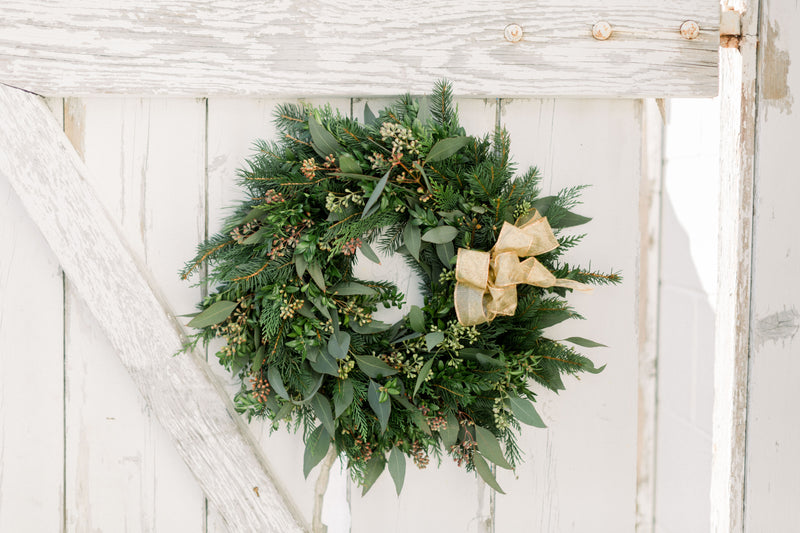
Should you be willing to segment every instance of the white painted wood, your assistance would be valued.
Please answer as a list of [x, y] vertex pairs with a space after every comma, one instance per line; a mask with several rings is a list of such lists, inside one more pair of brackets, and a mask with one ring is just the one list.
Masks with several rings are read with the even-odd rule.
[[[70, 529], [203, 532], [205, 509], [203, 494], [185, 464], [181, 461], [167, 435], [151, 415], [138, 390], [88, 310], [68, 284], [66, 352], [67, 420], [67, 522]], [[127, 239], [145, 261], [170, 305], [192, 305], [199, 297], [200, 291], [182, 283], [175, 273], [204, 233], [205, 103], [197, 100], [69, 99], [66, 112], [68, 136], [82, 149], [92, 185], [98, 193], [98, 200], [123, 228]]]
[[501, 121], [512, 137], [512, 155], [522, 168], [535, 164], [543, 172], [543, 193], [552, 193], [565, 186], [592, 184], [583, 194], [584, 205], [577, 211], [594, 219], [576, 230], [589, 232], [583, 243], [568, 253], [567, 260], [601, 269], [620, 269], [625, 279], [621, 285], [597, 288], [593, 294], [570, 294], [569, 301], [587, 321], [567, 321], [549, 330], [552, 339], [579, 335], [610, 346], [584, 351], [598, 365], [609, 364], [602, 374], [565, 379], [566, 390], [557, 395], [539, 389], [537, 408], [549, 428], [545, 429], [525, 427], [520, 441], [525, 461], [514, 473], [498, 471], [498, 480], [508, 494], [496, 496], [496, 533], [537, 532], [574, 532], [617, 533], [636, 529], [637, 468], [638, 324], [637, 294], [639, 287], [639, 182], [642, 171], [642, 103], [633, 100], [518, 100], [501, 103]]
[[[437, 532], [489, 533], [493, 531], [493, 511], [490, 499], [490, 491], [482, 480], [477, 479], [474, 473], [467, 473], [446, 456], [439, 467], [433, 457], [427, 469], [419, 470], [411, 460], [407, 461], [406, 476], [403, 490], [399, 497], [387, 470], [363, 498], [360, 487], [351, 485], [352, 533], [371, 533], [377, 530], [396, 533]], [[397, 320], [407, 311], [408, 305], [424, 305], [416, 277], [399, 256], [382, 258], [380, 266], [362, 258], [357, 266], [359, 278], [393, 281], [406, 296], [406, 306], [399, 310], [393, 309], [380, 319], [390, 322]], [[461, 122], [469, 134], [484, 134], [494, 130], [497, 114], [496, 99], [457, 99]], [[365, 104], [377, 115], [378, 110], [393, 103], [394, 99], [372, 99], [354, 101], [354, 115], [362, 118]]]
[[636, 533], [652, 533], [654, 524], [656, 457], [657, 382], [659, 288], [660, 268], [661, 195], [663, 154], [662, 150], [663, 120], [655, 100], [643, 101], [642, 172], [639, 195], [639, 234], [640, 244], [638, 300], [638, 354], [639, 358], [638, 379], [638, 412], [636, 526]]
[[797, 384], [800, 377], [800, 289], [794, 281], [800, 269], [799, 241], [800, 227], [796, 207], [800, 192], [797, 171], [800, 155], [796, 149], [796, 140], [800, 134], [800, 115], [797, 111], [797, 96], [800, 92], [800, 38], [796, 33], [800, 20], [800, 7], [792, 2], [761, 0], [758, 36], [758, 69], [755, 140], [756, 144], [753, 223], [750, 324], [750, 348], [747, 405], [747, 430], [744, 499], [744, 532], [749, 533], [796, 530], [800, 521], [800, 463], [797, 452], [800, 447], [800, 419], [797, 408], [800, 396]]
[[750, 335], [750, 308], [754, 161], [755, 157], [756, 77], [757, 20], [759, 0], [754, 0], [742, 17], [742, 37], [731, 47], [721, 48], [720, 111], [721, 120], [720, 141], [720, 174], [718, 290], [715, 349], [714, 402], [712, 443], [713, 447], [711, 481], [711, 530], [716, 533], [739, 533], [743, 531], [748, 366]]
[[[0, 173], [0, 531], [38, 531], [63, 532], [63, 423], [63, 278], [58, 262], [33, 220], [29, 217], [6, 177]], [[47, 105], [61, 106], [61, 99], [55, 99]]]
[[[247, 95], [251, 96], [392, 95], [406, 90], [425, 95], [436, 78], [451, 78], [460, 94], [470, 96], [695, 96], [716, 94], [719, 5], [716, 0], [675, 0], [667, 3], [644, 0], [553, 0], [523, 3], [507, 0], [494, 2], [414, 0], [390, 3], [365, 0], [260, 2], [200, 2], [196, 0], [71, 0], [5, 0], [0, 26], [0, 82], [45, 95], [74, 95], [119, 94], [193, 96]], [[609, 22], [614, 32], [606, 42], [592, 39], [591, 27], [600, 20]], [[682, 22], [694, 19], [701, 29], [698, 39], [686, 40], [678, 34]], [[523, 27], [523, 39], [515, 44], [504, 39], [504, 28], [512, 22]]]
[[232, 529], [239, 531], [301, 531], [299, 515], [271, 476], [266, 461], [254, 448], [249, 434], [236, 417], [202, 361], [194, 354], [174, 355], [180, 345], [179, 328], [148, 280], [149, 273], [128, 250], [114, 224], [103, 211], [86, 180], [87, 171], [47, 110], [35, 97], [9, 88], [0, 88], [0, 115], [6, 117], [7, 125], [0, 133], [0, 174], [8, 179], [43, 232], [74, 286], [95, 316], [140, 390], [150, 408], [173, 438], [180, 454], [195, 474], [209, 499], [214, 502]]

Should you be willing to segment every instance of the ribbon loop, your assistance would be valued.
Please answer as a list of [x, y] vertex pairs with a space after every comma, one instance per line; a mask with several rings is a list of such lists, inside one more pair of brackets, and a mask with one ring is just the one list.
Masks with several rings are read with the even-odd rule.
[[574, 280], [557, 278], [533, 256], [551, 251], [559, 246], [547, 219], [534, 210], [533, 216], [519, 226], [504, 222], [496, 243], [490, 252], [459, 248], [456, 266], [456, 285], [454, 295], [454, 304], [459, 323], [469, 326], [491, 321], [498, 315], [513, 316], [517, 305], [517, 285], [522, 283], [542, 287], [561, 287], [591, 293], [591, 287]]

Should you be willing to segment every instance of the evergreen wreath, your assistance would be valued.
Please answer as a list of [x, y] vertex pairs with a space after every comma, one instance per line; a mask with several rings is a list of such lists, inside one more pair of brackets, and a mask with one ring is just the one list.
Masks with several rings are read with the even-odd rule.
[[[534, 167], [514, 178], [516, 168], [509, 158], [510, 136], [502, 129], [482, 138], [467, 136], [459, 123], [450, 83], [438, 82], [427, 108], [407, 95], [375, 116], [366, 106], [364, 124], [329, 109], [293, 104], [278, 106], [274, 116], [282, 137], [276, 144], [257, 140], [255, 154], [238, 176], [249, 197], [233, 211], [223, 231], [207, 240], [181, 273], [184, 280], [207, 264], [206, 283], [214, 287], [188, 325], [198, 329], [186, 347], [220, 338], [227, 342], [217, 354], [221, 364], [242, 380], [234, 401], [238, 412], [303, 429], [305, 476], [323, 459], [331, 445], [345, 459], [352, 478], [368, 490], [387, 466], [399, 493], [403, 483], [407, 455], [422, 469], [432, 456], [448, 455], [502, 493], [487, 462], [510, 469], [522, 458], [515, 440], [521, 424], [545, 427], [535, 408], [534, 384], [555, 391], [564, 389], [562, 375], [602, 371], [570, 345], [603, 346], [578, 336], [556, 341], [545, 336], [543, 329], [570, 318], [582, 318], [565, 301], [566, 292], [593, 284], [615, 284], [622, 280], [618, 274], [591, 271], [562, 261], [562, 253], [578, 244], [584, 235], [564, 235], [562, 230], [590, 221], [574, 212], [582, 187], [566, 188], [554, 196], [540, 196], [540, 173]], [[390, 283], [357, 278], [353, 272], [357, 249], [368, 260], [380, 262], [374, 248], [386, 254], [400, 254], [423, 281], [424, 307], [412, 306], [404, 318], [393, 325], [372, 318], [379, 307], [401, 306], [405, 297]], [[513, 240], [535, 225], [545, 247], [527, 242], [515, 253], [499, 253], [500, 241]], [[483, 277], [485, 287], [469, 285], [469, 267]], [[522, 280], [536, 273], [545, 281]], [[507, 258], [517, 273], [500, 264]], [[520, 263], [518, 257], [537, 255]]]

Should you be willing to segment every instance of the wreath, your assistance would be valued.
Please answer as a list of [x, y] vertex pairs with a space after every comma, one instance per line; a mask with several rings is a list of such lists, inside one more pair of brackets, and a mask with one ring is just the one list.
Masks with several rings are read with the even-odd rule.
[[[567, 188], [552, 196], [540, 196], [540, 172], [534, 167], [519, 175], [509, 157], [510, 136], [502, 129], [484, 137], [468, 137], [459, 123], [450, 83], [438, 82], [427, 107], [407, 95], [375, 116], [367, 105], [363, 124], [326, 108], [287, 103], [274, 111], [281, 138], [277, 143], [257, 141], [255, 153], [238, 175], [249, 198], [235, 208], [223, 231], [205, 241], [180, 275], [185, 279], [207, 266], [204, 282], [214, 287], [188, 325], [198, 329], [186, 347], [220, 338], [226, 343], [217, 353], [220, 363], [242, 380], [234, 401], [238, 412], [303, 429], [305, 448], [303, 469], [306, 477], [333, 446], [365, 493], [387, 467], [400, 494], [408, 455], [420, 469], [445, 454], [501, 492], [488, 463], [512, 469], [522, 456], [515, 440], [521, 424], [545, 427], [534, 406], [536, 386], [557, 391], [564, 389], [562, 375], [602, 371], [573, 347], [603, 346], [578, 336], [556, 341], [544, 335], [545, 328], [570, 318], [581, 318], [564, 299], [568, 292], [621, 281], [619, 274], [595, 272], [563, 262], [562, 255], [581, 241], [583, 235], [564, 235], [563, 230], [590, 221], [571, 210], [579, 203], [580, 187]], [[422, 280], [424, 307], [412, 306], [398, 323], [384, 323], [374, 318], [377, 309], [402, 306], [405, 296], [391, 283], [357, 278], [353, 266], [358, 259], [380, 262], [377, 252], [401, 255]]]

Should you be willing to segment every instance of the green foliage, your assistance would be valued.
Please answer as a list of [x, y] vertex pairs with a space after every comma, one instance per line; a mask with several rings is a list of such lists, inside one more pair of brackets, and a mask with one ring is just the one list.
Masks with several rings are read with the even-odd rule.
[[[254, 154], [238, 175], [248, 199], [232, 209], [222, 231], [202, 244], [181, 273], [183, 279], [198, 273], [210, 289], [191, 325], [198, 328], [189, 345], [218, 338], [227, 341], [217, 354], [221, 363], [241, 379], [241, 389], [234, 398], [237, 409], [249, 417], [264, 417], [302, 431], [307, 445], [303, 468], [306, 476], [332, 446], [347, 462], [351, 475], [368, 489], [387, 466], [399, 492], [405, 475], [405, 455], [419, 467], [427, 466], [430, 457], [447, 455], [500, 490], [486, 461], [507, 469], [522, 459], [515, 439], [521, 424], [545, 426], [534, 405], [536, 386], [562, 391], [565, 376], [601, 370], [575, 349], [602, 345], [576, 336], [559, 341], [544, 337], [542, 329], [579, 316], [566, 302], [567, 288], [519, 285], [516, 314], [468, 328], [458, 322], [454, 308], [454, 258], [459, 247], [490, 251], [504, 223], [530, 218], [537, 210], [548, 218], [561, 246], [537, 258], [557, 277], [598, 285], [620, 283], [620, 276], [562, 263], [563, 252], [576, 246], [584, 235], [563, 234], [566, 229], [590, 220], [575, 213], [582, 188], [576, 186], [547, 197], [540, 196], [540, 175], [536, 167], [518, 174], [510, 156], [510, 138], [503, 129], [483, 137], [471, 137], [460, 127], [450, 82], [441, 81], [426, 106], [407, 95], [361, 124], [325, 108], [288, 104], [277, 107], [274, 118], [280, 135], [276, 142], [256, 141]], [[421, 278], [426, 305], [415, 308], [398, 324], [382, 324], [371, 317], [379, 307], [401, 305], [404, 296], [390, 283], [356, 279], [352, 267], [357, 249], [375, 260], [372, 246], [388, 253], [400, 253]]]

